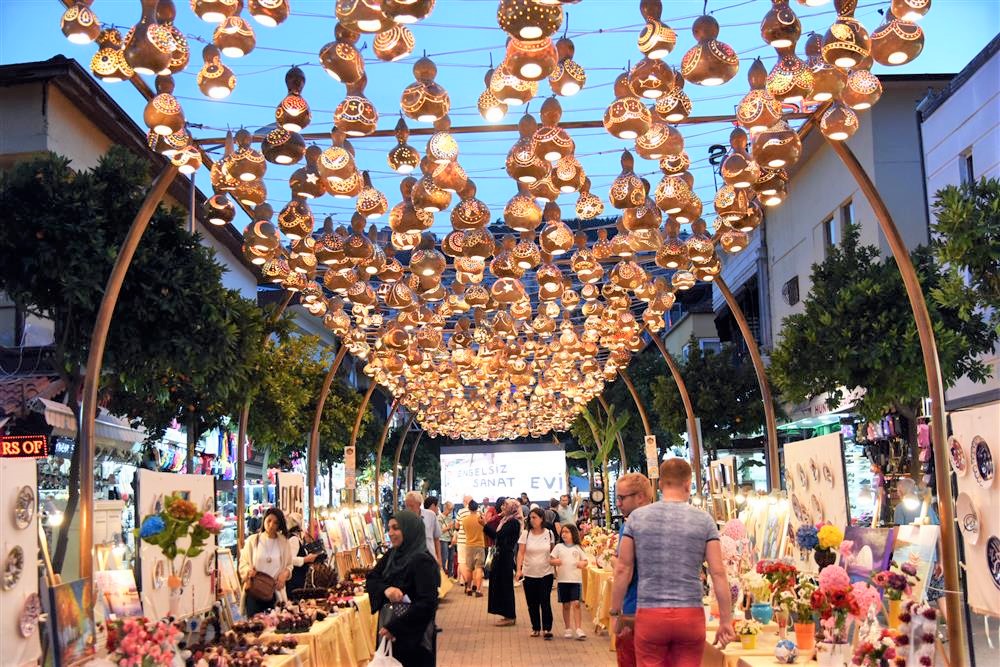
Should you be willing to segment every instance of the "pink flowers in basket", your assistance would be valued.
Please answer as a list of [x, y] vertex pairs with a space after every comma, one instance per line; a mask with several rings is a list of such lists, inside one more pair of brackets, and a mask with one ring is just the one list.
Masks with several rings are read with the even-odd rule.
[[143, 618], [107, 622], [107, 649], [119, 667], [172, 667], [178, 649], [177, 645], [181, 635], [180, 629], [164, 621], [153, 622]]

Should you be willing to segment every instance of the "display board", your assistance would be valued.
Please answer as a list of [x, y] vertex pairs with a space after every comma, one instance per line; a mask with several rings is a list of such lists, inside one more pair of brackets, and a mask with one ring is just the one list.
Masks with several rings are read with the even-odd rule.
[[37, 464], [33, 458], [0, 458], [0, 519], [3, 523], [0, 532], [0, 552], [4, 561], [4, 580], [0, 592], [0, 604], [4, 611], [0, 616], [5, 621], [2, 631], [2, 665], [15, 665], [34, 664], [41, 655], [38, 621], [42, 606], [38, 591], [39, 579], [36, 565], [39, 546], [37, 482]]
[[286, 516], [291, 513], [295, 513], [302, 517], [304, 516], [305, 486], [305, 477], [301, 473], [279, 472], [276, 474], [277, 490], [277, 506]]
[[[157, 511], [162, 507], [163, 499], [172, 494], [182, 494], [203, 511], [215, 511], [215, 500], [214, 477], [207, 475], [194, 475], [157, 472], [143, 469], [138, 471], [138, 491], [136, 495], [136, 515], [138, 524], [146, 516]], [[170, 571], [166, 559], [159, 547], [140, 541], [138, 546], [139, 588], [145, 616], [152, 618], [159, 618], [167, 614], [170, 606], [170, 591], [165, 581]], [[215, 601], [212, 577], [215, 567], [215, 537], [209, 537], [203, 553], [192, 559], [190, 571], [183, 580], [179, 614], [184, 617], [211, 608]]]
[[1000, 457], [1000, 406], [993, 404], [949, 414], [953, 433], [947, 446], [951, 468], [957, 479], [958, 496], [955, 504], [958, 524], [964, 542], [965, 568], [968, 585], [968, 605], [978, 613], [1000, 618], [1000, 491], [997, 487], [997, 462]]
[[524, 491], [532, 501], [539, 502], [567, 493], [565, 451], [561, 445], [532, 443], [505, 443], [485, 446], [442, 447], [440, 455], [441, 469], [442, 501], [462, 502], [464, 496], [469, 495], [478, 501], [485, 497], [495, 499], [501, 496], [518, 496]]
[[784, 472], [790, 507], [790, 524], [793, 532], [802, 524], [830, 523], [844, 529], [849, 523], [841, 433], [834, 433], [784, 445]]

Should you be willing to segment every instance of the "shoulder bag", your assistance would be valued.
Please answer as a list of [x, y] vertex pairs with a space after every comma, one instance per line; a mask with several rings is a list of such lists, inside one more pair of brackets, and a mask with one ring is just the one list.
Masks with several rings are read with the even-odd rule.
[[[270, 601], [274, 598], [277, 586], [277, 581], [269, 575], [258, 570], [250, 580], [250, 586], [247, 590], [247, 594], [257, 600], [262, 601]], [[258, 535], [255, 542], [255, 549], [259, 547], [260, 540]]]
[[[403, 602], [394, 603], [390, 602], [386, 602], [380, 610], [378, 620], [378, 628], [380, 629], [386, 626], [390, 622], [396, 619], [400, 619], [405, 622], [406, 617], [410, 610], [412, 604]], [[435, 649], [435, 638], [436, 630], [434, 621], [432, 619], [420, 635], [418, 645], [425, 650], [433, 654]]]

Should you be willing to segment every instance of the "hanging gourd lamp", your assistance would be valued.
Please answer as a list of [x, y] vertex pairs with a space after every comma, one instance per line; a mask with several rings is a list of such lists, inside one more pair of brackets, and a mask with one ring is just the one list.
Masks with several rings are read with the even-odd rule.
[[176, 8], [172, 0], [159, 0], [156, 13], [157, 23], [170, 32], [175, 45], [170, 61], [167, 66], [168, 72], [176, 74], [186, 68], [190, 58], [190, 50], [186, 38], [174, 24], [176, 16]]
[[703, 211], [703, 203], [699, 196], [694, 192], [693, 187], [694, 180], [690, 172], [684, 172], [680, 177], [688, 183], [689, 189], [689, 195], [681, 199], [680, 206], [680, 210], [676, 212], [673, 216], [679, 223], [686, 224], [691, 222], [701, 216]]
[[901, 20], [895, 17], [890, 10], [886, 15], [884, 23], [871, 34], [871, 54], [875, 61], [885, 66], [897, 66], [910, 62], [920, 54], [924, 45], [924, 34], [922, 28], [914, 22]]
[[388, 163], [391, 169], [397, 173], [402, 174], [409, 174], [419, 165], [420, 157], [416, 149], [407, 143], [409, 135], [409, 130], [404, 120], [400, 118], [397, 123], [394, 131], [397, 141], [397, 145], [390, 150], [387, 157]]
[[300, 132], [311, 123], [311, 112], [308, 104], [301, 94], [305, 84], [305, 74], [298, 66], [289, 69], [285, 76], [285, 81], [287, 93], [275, 110], [275, 118], [280, 127], [291, 132]]
[[66, 9], [61, 18], [61, 29], [64, 35], [72, 43], [80, 45], [89, 44], [97, 38], [101, 30], [99, 20], [90, 7], [93, 0], [79, 0]]
[[[222, 52], [226, 56], [232, 58], [242, 57], [250, 53], [255, 47], [256, 40], [252, 26], [240, 16], [238, 10], [235, 14], [224, 19], [216, 28], [213, 34], [213, 42]], [[238, 7], [242, 8], [242, 0], [240, 0]]]
[[538, 87], [537, 82], [522, 79], [514, 74], [508, 66], [505, 60], [494, 70], [489, 82], [488, 90], [498, 99], [509, 107], [524, 104], [529, 101], [536, 95]]
[[712, 282], [717, 275], [721, 272], [721, 261], [717, 256], [704, 263], [691, 266], [692, 272], [696, 280], [706, 282]]
[[347, 95], [337, 106], [334, 113], [334, 124], [337, 129], [352, 137], [367, 136], [376, 131], [379, 115], [374, 105], [364, 94], [367, 81], [367, 76], [362, 76], [357, 82], [347, 85]]
[[846, 71], [829, 64], [822, 57], [823, 38], [815, 33], [811, 33], [806, 42], [807, 65], [813, 74], [813, 91], [811, 99], [818, 102], [825, 102], [839, 96], [846, 82]]
[[264, 157], [261, 153], [252, 148], [252, 134], [245, 129], [241, 129], [236, 134], [237, 149], [233, 155], [228, 167], [230, 175], [242, 182], [254, 181], [262, 178], [266, 170], [266, 165]]
[[433, 234], [423, 233], [417, 251], [412, 255], [409, 266], [412, 275], [423, 277], [440, 276], [447, 266], [447, 261], [443, 254], [435, 249], [436, 240]]
[[687, 265], [689, 260], [687, 254], [688, 250], [686, 244], [679, 238], [680, 224], [673, 220], [668, 220], [665, 226], [663, 242], [656, 255], [655, 263], [662, 268], [669, 269], [676, 269], [682, 265]]
[[536, 40], [551, 36], [558, 30], [562, 23], [563, 15], [562, 8], [558, 5], [536, 3], [534, 0], [501, 0], [498, 7], [497, 20], [499, 27], [512, 37], [524, 40]]
[[438, 187], [450, 193], [456, 193], [464, 189], [468, 181], [468, 176], [464, 168], [459, 164], [457, 160], [452, 160], [447, 162], [438, 164], [432, 164], [431, 180]]
[[742, 128], [736, 128], [731, 132], [730, 139], [731, 151], [724, 159], [720, 166], [720, 174], [726, 184], [738, 189], [747, 188], [755, 184], [760, 175], [760, 168], [748, 153], [748, 139], [747, 134]]
[[853, 69], [848, 75], [844, 89], [841, 91], [840, 100], [853, 110], [865, 110], [874, 105], [880, 99], [883, 89], [879, 78], [866, 69]]
[[620, 159], [622, 170], [618, 177], [613, 181], [608, 195], [613, 207], [620, 209], [630, 208], [641, 205], [644, 201], [646, 196], [646, 190], [642, 180], [634, 173], [634, 159], [628, 150], [624, 150]]
[[335, 234], [334, 230], [332, 217], [326, 216], [323, 223], [323, 227], [317, 239], [316, 251], [317, 261], [322, 264], [330, 266], [338, 262], [343, 256], [343, 239]]
[[356, 212], [352, 217], [350, 225], [351, 231], [345, 242], [345, 254], [355, 266], [359, 263], [372, 257], [375, 251], [374, 245], [365, 233], [365, 218]]
[[432, 123], [447, 114], [450, 108], [450, 99], [446, 90], [434, 81], [438, 69], [431, 60], [424, 56], [413, 65], [413, 73], [416, 81], [405, 88], [401, 97], [400, 106], [406, 116], [419, 122]]
[[236, 0], [191, 0], [191, 5], [192, 9], [197, 16], [204, 21], [210, 23], [219, 23], [240, 10], [240, 6]]
[[729, 185], [725, 185], [716, 192], [714, 200], [714, 206], [720, 220], [727, 225], [735, 222], [746, 216], [750, 207], [750, 201], [756, 195], [748, 188], [735, 188]]
[[120, 32], [113, 28], [108, 28], [101, 31], [96, 39], [99, 46], [98, 50], [92, 58], [90, 65], [92, 73], [106, 83], [120, 82], [133, 77], [134, 71], [125, 59], [123, 51], [123, 40]]
[[159, 153], [168, 158], [172, 158], [177, 153], [190, 145], [192, 141], [190, 134], [185, 128], [179, 131], [170, 135], [159, 135], [151, 129], [147, 134], [147, 144], [152, 151]]
[[559, 256], [571, 250], [574, 245], [574, 235], [568, 226], [562, 221], [560, 208], [556, 203], [550, 202], [545, 205], [543, 212], [544, 225], [540, 234], [540, 243], [542, 251], [552, 256]]
[[735, 76], [739, 68], [739, 59], [735, 52], [729, 45], [717, 40], [719, 33], [719, 25], [715, 18], [706, 14], [695, 20], [691, 31], [698, 43], [684, 55], [681, 65], [681, 73], [688, 82], [698, 85], [709, 86], [716, 86], [726, 83]]
[[820, 121], [820, 129], [824, 136], [835, 141], [843, 141], [851, 137], [857, 130], [859, 126], [859, 121], [854, 110], [839, 101], [835, 101], [823, 114]]
[[555, 69], [549, 76], [549, 84], [554, 94], [564, 96], [573, 96], [580, 92], [586, 84], [586, 71], [573, 58], [575, 54], [575, 48], [573, 42], [564, 35], [556, 43], [558, 63]]
[[400, 246], [396, 241], [395, 233], [406, 235], [418, 234], [429, 229], [434, 221], [432, 213], [414, 207], [412, 200], [414, 187], [418, 180], [411, 176], [406, 176], [400, 183], [400, 192], [402, 196], [402, 201], [393, 207], [389, 215], [389, 227], [394, 231], [393, 244], [397, 249], [402, 250], [413, 248], [419, 239], [409, 239], [411, 243], [408, 248]]
[[898, 17], [903, 21], [916, 22], [923, 18], [927, 13], [931, 6], [931, 0], [892, 0], [890, 10], [894, 16]]
[[363, 187], [363, 181], [360, 172], [355, 168], [353, 172], [346, 178], [338, 180], [328, 179], [322, 181], [326, 192], [336, 198], [343, 199], [349, 199], [357, 197], [360, 193]]
[[634, 94], [642, 98], [656, 100], [669, 93], [674, 85], [674, 72], [664, 61], [651, 59], [647, 57], [639, 61], [631, 70], [629, 74], [629, 85]]
[[290, 9], [288, 0], [248, 0], [248, 12], [252, 18], [260, 24], [266, 27], [272, 28], [284, 22], [288, 17]]
[[785, 121], [781, 120], [771, 127], [756, 134], [753, 139], [752, 150], [755, 161], [760, 165], [773, 169], [786, 168], [796, 163], [801, 155], [802, 145], [799, 136]]
[[416, 209], [432, 213], [440, 212], [447, 209], [451, 203], [452, 194], [435, 184], [432, 176], [435, 165], [425, 156], [421, 162], [422, 177], [413, 188], [412, 197], [413, 204]]
[[689, 267], [680, 269], [675, 272], [671, 278], [671, 285], [675, 291], [687, 291], [696, 285], [697, 279], [692, 270], [693, 267]]
[[676, 32], [661, 20], [662, 12], [662, 2], [658, 0], [642, 0], [640, 4], [640, 11], [646, 21], [645, 25], [638, 38], [638, 48], [648, 59], [659, 60], [665, 58], [675, 48], [677, 37]]
[[750, 88], [737, 107], [737, 122], [752, 133], [761, 131], [775, 124], [781, 117], [781, 105], [767, 89], [768, 72], [758, 57], [751, 66], [748, 73]]
[[201, 152], [194, 145], [187, 145], [177, 152], [171, 158], [171, 163], [178, 168], [179, 172], [184, 175], [189, 176], [198, 170], [203, 165]]
[[527, 231], [536, 229], [542, 221], [542, 210], [528, 193], [525, 184], [518, 183], [519, 192], [507, 202], [504, 209], [503, 218], [506, 225], [514, 231]]
[[[654, 230], [659, 227], [662, 221], [662, 214], [656, 205], [655, 201], [647, 195], [643, 203], [639, 206], [631, 208], [625, 209], [621, 218], [621, 224], [624, 229], [630, 232], [642, 230]], [[644, 190], [650, 192], [649, 182], [643, 179]]]
[[633, 140], [648, 131], [651, 120], [651, 113], [638, 97], [634, 95], [628, 81], [628, 74], [624, 73], [615, 78], [614, 89], [616, 98], [609, 106], [605, 112], [603, 122], [605, 129], [614, 136], [626, 140]]
[[278, 126], [269, 131], [261, 142], [261, 152], [267, 161], [275, 164], [284, 165], [294, 164], [300, 161], [304, 155], [306, 150], [305, 142], [297, 132], [291, 132]]
[[534, 118], [526, 112], [519, 121], [518, 126], [520, 137], [511, 148], [505, 162], [506, 171], [510, 177], [521, 183], [530, 184], [546, 177], [550, 169], [549, 163], [535, 155], [533, 137], [538, 125]]
[[234, 197], [243, 205], [247, 207], [254, 207], [266, 202], [267, 196], [267, 192], [266, 187], [262, 179], [248, 182], [238, 181], [234, 193]]
[[668, 155], [675, 155], [681, 153], [684, 148], [683, 135], [673, 127], [659, 120], [658, 115], [654, 114], [652, 122], [647, 132], [637, 138], [635, 146], [637, 152], [643, 159], [659, 160]]
[[403, 24], [393, 23], [391, 26], [379, 32], [373, 39], [373, 48], [377, 57], [381, 60], [387, 62], [395, 62], [409, 56], [415, 47], [415, 39], [411, 30]]
[[719, 240], [720, 245], [725, 253], [734, 254], [740, 252], [748, 246], [749, 242], [749, 236], [744, 232], [731, 229], [725, 229], [721, 234]]
[[434, 123], [436, 132], [429, 138], [426, 147], [426, 155], [436, 164], [445, 164], [458, 158], [459, 148], [458, 143], [450, 132], [451, 122], [449, 117], [445, 115]]
[[351, 31], [338, 22], [335, 27], [335, 40], [326, 44], [319, 52], [321, 64], [326, 72], [334, 79], [345, 84], [357, 83], [365, 74], [364, 60], [355, 45], [360, 36], [359, 32]]
[[344, 133], [336, 128], [331, 134], [332, 145], [323, 151], [316, 165], [322, 180], [330, 182], [335, 182], [347, 180], [353, 177], [357, 172], [356, 164], [354, 159], [353, 148], [346, 142]]
[[323, 151], [319, 146], [312, 144], [306, 149], [305, 154], [306, 165], [293, 173], [289, 180], [289, 184], [293, 197], [315, 198], [324, 195], [323, 178], [318, 169], [318, 163]]
[[337, 0], [335, 4], [335, 12], [337, 20], [351, 30], [371, 34], [378, 33], [389, 28], [393, 25], [393, 21], [381, 11], [380, 0]]
[[459, 191], [460, 201], [453, 209], [450, 217], [453, 228], [464, 230], [471, 230], [487, 226], [491, 219], [490, 209], [485, 203], [476, 198], [476, 187], [474, 181], [468, 180], [463, 188]]
[[533, 135], [534, 155], [550, 163], [572, 154], [575, 147], [575, 143], [566, 131], [558, 125], [562, 115], [562, 109], [557, 99], [553, 96], [546, 99], [542, 106], [541, 113], [542, 126], [538, 126]]
[[263, 202], [254, 209], [253, 220], [244, 231], [244, 240], [255, 249], [262, 252], [272, 252], [278, 248], [280, 241], [277, 230], [270, 221], [273, 215], [273, 207]]
[[692, 111], [692, 102], [683, 88], [685, 80], [678, 70], [674, 70], [674, 85], [668, 93], [656, 100], [655, 107], [656, 113], [669, 123], [679, 123], [686, 119]]
[[798, 18], [790, 7], [788, 0], [772, 0], [772, 6], [763, 19], [760, 28], [761, 36], [764, 42], [777, 49], [791, 47], [797, 42], [801, 34], [801, 24]]
[[384, 13], [396, 23], [405, 24], [412, 24], [428, 16], [431, 12], [435, 4], [435, 0], [382, 0], [381, 4], [381, 8]]
[[361, 192], [358, 196], [356, 207], [357, 212], [369, 220], [375, 219], [385, 214], [388, 209], [388, 203], [385, 195], [373, 186], [368, 171], [364, 171], [362, 175], [363, 187]]
[[496, 247], [495, 240], [487, 227], [476, 228], [465, 232], [463, 247], [462, 252], [464, 256], [472, 259], [484, 261], [493, 255]]
[[[752, 188], [758, 193], [760, 201], [766, 206], [772, 207], [781, 203], [787, 190], [786, 185], [788, 178], [787, 172], [781, 169], [763, 171], [761, 177]], [[752, 231], [760, 222], [760, 216], [753, 213], [760, 213], [754, 207], [747, 219], [741, 220], [739, 225], [735, 224], [730, 225], [742, 231]]]
[[[228, 165], [232, 158], [234, 142], [232, 131], [227, 131], [224, 143], [224, 151], [223, 156], [212, 165], [210, 172], [210, 180], [212, 188], [215, 193], [231, 192], [235, 190], [239, 182], [228, 173]], [[184, 145], [190, 141], [183, 141]], [[177, 144], [178, 149], [181, 144]]]
[[528, 271], [533, 269], [539, 265], [541, 261], [541, 254], [539, 249], [535, 242], [535, 231], [522, 232], [519, 239], [512, 251], [513, 259], [521, 271]]
[[174, 85], [171, 75], [156, 77], [156, 95], [146, 104], [143, 115], [144, 120], [148, 127], [158, 134], [163, 135], [169, 135], [179, 131], [184, 128], [185, 120], [182, 108], [173, 95]]
[[445, 236], [441, 243], [441, 251], [448, 257], [453, 258], [463, 256], [464, 246], [465, 232], [461, 230], [453, 230]]
[[861, 63], [869, 56], [871, 48], [871, 40], [865, 27], [853, 16], [857, 6], [857, 0], [834, 0], [838, 16], [825, 35], [822, 50], [822, 56], [827, 63], [843, 69], [850, 69]]
[[598, 282], [603, 276], [604, 271], [600, 264], [594, 257], [593, 253], [587, 246], [587, 236], [582, 232], [577, 232], [574, 239], [576, 250], [570, 261], [570, 267], [580, 280], [585, 284], [592, 284]]
[[292, 241], [297, 241], [312, 234], [314, 223], [313, 215], [305, 199], [297, 197], [291, 200], [280, 212], [278, 216], [278, 224], [281, 231]]
[[558, 58], [556, 49], [549, 37], [536, 40], [523, 40], [515, 38], [510, 39], [507, 46], [505, 61], [511, 72], [518, 77], [526, 81], [538, 82], [549, 77], [554, 71], [558, 63]]
[[216, 46], [210, 44], [203, 47], [203, 66], [199, 71], [196, 78], [199, 89], [203, 94], [212, 99], [224, 99], [231, 94], [236, 84], [236, 78], [231, 69], [222, 62], [220, 52]]
[[139, 22], [130, 30], [125, 39], [124, 52], [125, 59], [135, 72], [144, 75], [157, 75], [167, 70], [176, 46], [169, 30], [159, 25], [155, 20], [156, 0], [142, 0], [142, 14]]
[[556, 162], [550, 171], [549, 177], [554, 187], [564, 194], [575, 192], [581, 189], [586, 179], [586, 174], [580, 162], [572, 155], [567, 155]]
[[210, 224], [217, 226], [224, 226], [232, 222], [235, 218], [236, 210], [234, 205], [225, 194], [217, 194], [207, 199], [203, 207], [203, 214]]
[[589, 178], [585, 178], [583, 184], [580, 189], [576, 207], [576, 211], [579, 218], [583, 220], [588, 220], [596, 218], [603, 213], [604, 209], [603, 201], [597, 196], [590, 192], [591, 182]]
[[795, 53], [794, 44], [788, 47], [778, 48], [778, 59], [767, 78], [766, 89], [773, 97], [780, 102], [788, 104], [795, 104], [800, 102], [804, 99], [810, 99], [813, 91], [814, 83], [812, 72], [806, 64]]
[[[693, 194], [687, 180], [680, 175], [665, 175], [657, 186], [653, 194], [654, 200], [658, 208], [668, 215], [674, 216], [682, 210], [685, 203]], [[682, 172], [686, 175], [690, 172]]]

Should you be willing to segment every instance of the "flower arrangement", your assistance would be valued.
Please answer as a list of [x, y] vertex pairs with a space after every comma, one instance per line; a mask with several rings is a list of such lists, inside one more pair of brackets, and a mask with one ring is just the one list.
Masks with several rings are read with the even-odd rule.
[[581, 539], [581, 544], [597, 567], [608, 569], [611, 565], [611, 559], [617, 554], [618, 540], [618, 535], [600, 526], [592, 525], [588, 531], [587, 535]]
[[799, 548], [808, 551], [816, 549], [819, 543], [818, 536], [818, 532], [815, 526], [804, 524], [797, 529], [796, 534], [796, 543]]
[[865, 582], [857, 582], [851, 585], [854, 596], [859, 612], [859, 617], [863, 618], [869, 616], [873, 611], [877, 612], [881, 607], [881, 595], [877, 589]]
[[925, 603], [919, 604], [911, 600], [906, 606], [900, 617], [902, 624], [895, 639], [896, 653], [894, 660], [896, 667], [918, 666], [923, 667], [931, 667], [933, 663], [935, 647], [935, 632], [937, 625], [937, 612], [931, 607]]
[[833, 550], [839, 548], [844, 539], [844, 532], [839, 528], [831, 524], [823, 524], [817, 531], [818, 548], [825, 550]]
[[896, 658], [897, 653], [896, 648], [895, 633], [891, 630], [882, 628], [876, 623], [872, 623], [865, 632], [860, 632], [852, 659], [852, 664], [862, 667], [883, 667]]
[[[167, 583], [172, 591], [181, 588], [181, 574], [188, 559], [196, 557], [204, 551], [206, 543], [210, 536], [218, 534], [224, 526], [214, 514], [210, 512], [200, 513], [194, 503], [177, 495], [170, 495], [164, 499], [164, 507], [160, 512], [145, 516], [140, 524], [139, 533], [141, 540], [159, 547], [170, 565], [170, 575]], [[179, 542], [187, 537], [187, 546], [180, 546]], [[178, 556], [183, 556], [180, 563], [175, 562]]]
[[763, 626], [757, 621], [753, 619], [740, 619], [734, 622], [734, 627], [737, 634], [743, 636], [752, 636], [760, 634]]
[[178, 652], [178, 643], [181, 637], [181, 631], [173, 625], [164, 621], [152, 622], [145, 618], [132, 618], [124, 620], [110, 621], [106, 624], [107, 633], [106, 647], [117, 667], [171, 667]]
[[772, 591], [779, 592], [792, 589], [795, 585], [798, 571], [794, 565], [783, 561], [775, 560], [760, 560], [756, 566], [756, 572], [762, 575], [771, 585]]
[[780, 592], [778, 596], [779, 605], [789, 613], [796, 622], [806, 623], [812, 621], [814, 617], [814, 611], [812, 605], [812, 595], [818, 588], [816, 581], [812, 576], [804, 573], [798, 576], [793, 587]]
[[891, 600], [901, 600], [904, 595], [911, 596], [913, 584], [919, 582], [916, 563], [909, 561], [901, 566], [894, 561], [890, 563], [889, 569], [878, 572], [872, 576], [872, 583], [883, 591], [886, 597]]
[[832, 565], [823, 569], [819, 576], [819, 588], [812, 593], [811, 604], [814, 611], [818, 614], [825, 641], [837, 644], [847, 643], [850, 618], [858, 618], [861, 614], [847, 571], [838, 566]]
[[766, 577], [758, 571], [756, 572], [750, 572], [744, 575], [742, 579], [745, 591], [751, 595], [757, 602], [768, 602], [773, 592], [771, 584]]

